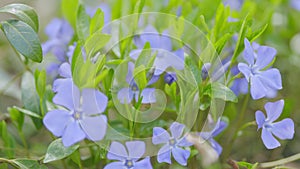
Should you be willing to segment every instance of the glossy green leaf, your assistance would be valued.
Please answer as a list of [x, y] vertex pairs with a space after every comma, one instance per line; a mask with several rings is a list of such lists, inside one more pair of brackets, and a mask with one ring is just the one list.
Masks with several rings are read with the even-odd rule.
[[42, 119], [42, 117], [34, 112], [31, 111], [26, 109], [20, 108], [16, 106], [12, 107], [15, 109], [16, 109], [22, 113], [27, 115], [33, 117], [37, 118]]
[[242, 167], [246, 167], [248, 169], [256, 169], [258, 167], [258, 163], [252, 164], [247, 162], [241, 161], [242, 162], [237, 162], [238, 165]]
[[63, 144], [61, 139], [56, 139], [50, 144], [47, 150], [45, 157], [43, 161], [44, 163], [48, 163], [54, 161], [62, 159], [70, 155], [79, 148], [79, 144], [78, 146], [77, 144], [69, 147], [65, 147]]
[[46, 166], [39, 163], [38, 161], [29, 159], [16, 159], [12, 161], [22, 169], [47, 169], [47, 167]]
[[7, 127], [6, 122], [3, 120], [0, 124], [1, 131], [1, 135], [4, 145], [7, 149], [4, 150], [5, 153], [8, 158], [14, 158], [15, 152], [14, 153], [15, 143], [13, 139], [9, 133]]
[[41, 62], [43, 58], [42, 54], [42, 50], [39, 38], [35, 31], [28, 25], [22, 21], [17, 20], [13, 19], [13, 20], [2, 21], [1, 23], [2, 27], [1, 27], [5, 35], [10, 43], [16, 50], [16, 51], [20, 53], [27, 58], [32, 60], [33, 61], [37, 62]]
[[225, 101], [237, 102], [238, 100], [237, 96], [233, 93], [233, 91], [226, 86], [220, 83], [216, 82], [213, 83], [206, 87], [203, 94], [205, 95], [209, 95], [210, 97], [215, 98], [221, 99]]
[[44, 70], [41, 71], [37, 70], [35, 72], [35, 84], [37, 92], [39, 96], [39, 97], [43, 97], [46, 89], [46, 71]]
[[24, 4], [10, 4], [6, 6], [0, 8], [0, 12], [13, 14], [14, 15], [18, 17], [21, 20], [26, 23], [30, 26], [36, 31], [34, 32], [38, 32], [39, 26], [38, 16], [37, 15], [33, 8]]

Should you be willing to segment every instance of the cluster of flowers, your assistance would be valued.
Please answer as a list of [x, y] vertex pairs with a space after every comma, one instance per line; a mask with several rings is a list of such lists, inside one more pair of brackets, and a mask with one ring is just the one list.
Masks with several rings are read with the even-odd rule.
[[[108, 100], [106, 95], [96, 89], [89, 88], [79, 89], [73, 82], [70, 63], [73, 55], [74, 45], [67, 48], [74, 35], [72, 27], [64, 20], [54, 19], [46, 29], [46, 33], [49, 37], [49, 41], [43, 44], [43, 49], [44, 53], [51, 52], [55, 55], [60, 63], [50, 66], [49, 71], [54, 70], [58, 72], [60, 77], [55, 80], [53, 84], [53, 90], [55, 94], [53, 101], [56, 104], [62, 106], [61, 109], [52, 110], [47, 113], [43, 120], [45, 126], [49, 130], [57, 137], [62, 137], [62, 141], [65, 146], [70, 146], [86, 138], [93, 141], [97, 141], [102, 140], [105, 136], [108, 123], [107, 117], [102, 113], [106, 111]], [[271, 67], [276, 54], [276, 49], [266, 46], [261, 46], [255, 43], [251, 45], [247, 38], [244, 41], [245, 49], [243, 54], [246, 63], [241, 62], [237, 66], [237, 72], [234, 74], [242, 74], [243, 78], [235, 79], [231, 88], [237, 95], [247, 93], [249, 89], [251, 95], [254, 100], [266, 97], [275, 97], [278, 90], [282, 88], [281, 76], [279, 70]], [[163, 73], [165, 82], [170, 85], [177, 80], [176, 72], [164, 72], [170, 67], [180, 70], [184, 69], [184, 52], [183, 48], [173, 51], [171, 39], [168, 36], [167, 30], [160, 35], [152, 26], [148, 26], [145, 30], [148, 34], [142, 34], [134, 39], [137, 49], [131, 51], [130, 56], [135, 61], [147, 42], [156, 53], [156, 57], [153, 64], [154, 70], [148, 85], [154, 84]], [[170, 125], [171, 136], [164, 128], [154, 126], [153, 130], [152, 143], [155, 145], [164, 144], [158, 152], [157, 161], [160, 163], [164, 162], [171, 163], [171, 154], [178, 163], [182, 165], [187, 165], [187, 160], [190, 155], [190, 151], [185, 148], [193, 145], [186, 140], [186, 134], [183, 134], [185, 125], [175, 122]], [[285, 119], [278, 122], [274, 122], [281, 115], [284, 104], [283, 100], [272, 103], [270, 102], [265, 105], [267, 117], [260, 111], [256, 111], [256, 121], [259, 129], [262, 128], [262, 141], [269, 150], [280, 146], [280, 144], [273, 135], [281, 139], [289, 139], [293, 138], [294, 132], [294, 122], [290, 119]], [[147, 147], [143, 141], [132, 141], [126, 142], [126, 149], [121, 143], [113, 141], [107, 155], [107, 159], [120, 161], [110, 163], [104, 168], [152, 168], [149, 157], [139, 160], [145, 153]], [[131, 102], [134, 98], [137, 102], [141, 94], [143, 104], [156, 102], [154, 88], [146, 88], [140, 91], [133, 79], [134, 62], [129, 62], [126, 80], [129, 85], [129, 88], [122, 88], [118, 93], [118, 99], [123, 104]], [[221, 154], [222, 148], [213, 138], [225, 129], [227, 125], [225, 122], [219, 120], [215, 128], [210, 132], [198, 132], [197, 135], [208, 141], [218, 154]], [[210, 68], [210, 63], [205, 63], [202, 69], [202, 78], [205, 79]], [[223, 66], [224, 70], [228, 69], [230, 62], [226, 62]], [[213, 77], [216, 81], [219, 76], [218, 73]], [[170, 52], [166, 54], [160, 50]], [[106, 18], [106, 23], [110, 20]]]

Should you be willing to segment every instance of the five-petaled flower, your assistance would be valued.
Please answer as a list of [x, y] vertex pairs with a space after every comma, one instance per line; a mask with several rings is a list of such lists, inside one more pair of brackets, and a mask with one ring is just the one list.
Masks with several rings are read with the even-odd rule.
[[86, 138], [93, 141], [97, 141], [102, 140], [106, 132], [107, 124], [107, 120], [106, 116], [101, 114], [105, 109], [107, 105], [107, 98], [104, 94], [99, 91], [95, 89], [90, 89], [88, 88], [80, 90], [73, 82], [71, 77], [63, 79], [58, 79], [53, 83], [55, 84], [53, 89], [56, 94], [53, 99], [53, 102], [66, 108], [67, 109], [58, 109], [49, 111], [45, 116], [43, 120], [44, 124], [48, 130], [52, 132], [56, 137], [62, 137], [62, 141], [65, 146], [70, 146]]
[[282, 119], [284, 120], [277, 122], [273, 122], [277, 119], [278, 119], [282, 112], [284, 105], [284, 100], [280, 100], [276, 102], [269, 102], [265, 104], [265, 109], [267, 113], [267, 119], [264, 114], [264, 113], [260, 111], [256, 111], [256, 120], [258, 127], [258, 129], [262, 128], [262, 132], [261, 137], [265, 146], [269, 149], [273, 149], [280, 146], [280, 143], [275, 139], [273, 135], [274, 135], [280, 139], [292, 139], [294, 135], [294, 123], [290, 118]]
[[186, 150], [180, 147], [185, 147], [193, 145], [187, 141], [185, 136], [181, 137], [182, 136], [185, 125], [181, 124], [177, 122], [173, 122], [170, 127], [171, 135], [173, 136], [170, 136], [168, 132], [164, 129], [160, 127], [155, 127], [153, 128], [153, 132], [152, 143], [156, 145], [159, 144], [166, 144], [162, 147], [161, 147], [158, 153], [157, 159], [159, 163], [166, 162], [170, 164], [171, 164], [171, 154], [172, 154], [175, 160], [180, 164], [184, 166], [187, 165], [187, 159], [188, 159], [190, 155], [190, 151]]
[[222, 148], [220, 144], [213, 139], [215, 137], [221, 133], [227, 126], [227, 123], [224, 122], [219, 120], [216, 125], [214, 129], [212, 131], [208, 132], [202, 132], [198, 133], [199, 136], [203, 138], [203, 139], [208, 141], [212, 147], [218, 154], [219, 155], [221, 154], [222, 150]]
[[276, 49], [266, 46], [259, 46], [256, 52], [251, 45], [249, 41], [246, 38], [244, 41], [245, 45], [244, 58], [248, 64], [242, 63], [238, 63], [238, 68], [242, 73], [245, 77], [249, 84], [250, 81], [250, 92], [253, 99], [259, 99], [263, 97], [268, 96], [272, 92], [282, 89], [282, 82], [280, 73], [278, 69], [274, 68], [267, 68], [273, 60], [276, 54]]
[[118, 160], [118, 162], [113, 162], [108, 164], [103, 168], [106, 169], [152, 169], [152, 166], [150, 162], [150, 157], [147, 157], [139, 161], [138, 160], [142, 157], [145, 152], [145, 143], [141, 141], [130, 141], [125, 143], [126, 145], [127, 151], [125, 148], [121, 143], [117, 142], [112, 142], [109, 150], [107, 156], [108, 159], [113, 160]]

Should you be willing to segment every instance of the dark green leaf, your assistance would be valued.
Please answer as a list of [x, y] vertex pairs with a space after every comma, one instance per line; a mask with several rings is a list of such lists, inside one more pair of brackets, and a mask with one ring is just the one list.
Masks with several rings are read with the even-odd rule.
[[5, 35], [12, 46], [20, 53], [33, 61], [37, 62], [41, 62], [43, 58], [42, 54], [42, 50], [39, 38], [35, 31], [28, 25], [22, 21], [16, 20], [11, 20], [3, 21], [1, 22], [2, 26], [2, 29]]
[[32, 119], [36, 127], [38, 128], [42, 127], [42, 120], [37, 118], [41, 118], [40, 102], [39, 97], [36, 91], [35, 83], [34, 78], [32, 74], [28, 72], [27, 72], [23, 75], [21, 84], [22, 94], [22, 102], [25, 108], [23, 111], [21, 109], [17, 109], [24, 113], [28, 115], [32, 116]]
[[49, 146], [47, 150], [47, 152], [43, 161], [44, 163], [48, 163], [54, 161], [62, 159], [70, 155], [76, 150], [79, 148], [79, 144], [78, 146], [77, 144], [69, 147], [65, 147], [63, 144], [61, 139], [56, 139], [58, 140], [54, 140]]
[[3, 12], [12, 14], [16, 16], [21, 20], [26, 23], [30, 26], [36, 31], [34, 32], [38, 32], [39, 24], [38, 17], [36, 13], [33, 8], [24, 4], [10, 4], [6, 6], [0, 8], [0, 12]]
[[16, 159], [12, 161], [22, 169], [47, 169], [47, 167], [46, 166], [41, 164], [37, 161], [36, 160], [24, 159]]

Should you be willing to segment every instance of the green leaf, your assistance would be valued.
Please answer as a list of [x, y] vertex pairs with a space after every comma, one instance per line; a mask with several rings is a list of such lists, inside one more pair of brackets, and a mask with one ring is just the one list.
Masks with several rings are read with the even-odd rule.
[[104, 47], [109, 40], [110, 40], [111, 36], [107, 34], [98, 33], [94, 33], [92, 36], [88, 37], [86, 41], [84, 46], [87, 54], [88, 56], [92, 56], [97, 52], [103, 47]]
[[28, 25], [25, 23], [21, 21], [13, 19], [13, 20], [2, 21], [1, 23], [2, 25], [2, 29], [5, 35], [12, 46], [20, 53], [33, 61], [37, 62], [41, 62], [43, 58], [42, 54], [42, 50], [39, 38], [35, 31]]
[[22, 113], [27, 115], [33, 117], [37, 118], [42, 119], [42, 117], [34, 112], [33, 112], [29, 110], [24, 109], [16, 106], [13, 106], [14, 109], [16, 109]]
[[88, 14], [87, 14], [83, 5], [79, 5], [77, 12], [76, 21], [76, 31], [79, 39], [81, 40], [85, 40], [90, 34], [89, 30], [90, 22], [90, 18]]
[[238, 100], [237, 96], [233, 93], [233, 91], [226, 86], [220, 83], [216, 82], [213, 83], [204, 90], [204, 95], [208, 95], [213, 98], [217, 98], [221, 99], [225, 101], [237, 102]]
[[37, 161], [36, 160], [24, 159], [16, 159], [11, 161], [13, 162], [17, 165], [22, 169], [47, 169], [47, 167], [46, 166], [41, 164]]
[[19, 111], [18, 109], [14, 108], [8, 108], [8, 111], [10, 115], [10, 117], [12, 120], [16, 125], [19, 131], [22, 131], [22, 129], [24, 122], [24, 114]]
[[22, 102], [25, 108], [24, 110], [18, 109], [20, 111], [28, 115], [32, 116], [32, 119], [37, 129], [38, 128], [42, 127], [41, 115], [40, 104], [40, 100], [38, 95], [36, 91], [35, 83], [34, 78], [32, 74], [28, 72], [26, 72], [22, 77], [21, 85], [22, 93]]
[[231, 37], [232, 35], [229, 33], [226, 34], [221, 38], [214, 44], [217, 52], [219, 55], [221, 53], [226, 43]]
[[201, 73], [201, 69], [199, 69], [195, 63], [191, 58], [192, 57], [186, 57], [185, 59], [185, 63], [187, 67], [188, 65], [188, 70], [191, 71], [198, 85], [202, 82]]
[[151, 47], [149, 42], [146, 42], [143, 49], [137, 59], [135, 63], [135, 67], [137, 67], [141, 65], [147, 65], [151, 59], [153, 57], [150, 57], [152, 52]]
[[136, 4], [134, 9], [134, 13], [141, 13], [145, 4], [145, 0], [138, 0]]
[[8, 158], [14, 158], [15, 152], [14, 154], [15, 143], [13, 139], [9, 133], [7, 129], [7, 126], [5, 121], [4, 120], [0, 123], [1, 127], [1, 133], [2, 139], [4, 143], [4, 147], [8, 148], [4, 150], [5, 153]]
[[141, 92], [147, 85], [147, 79], [146, 75], [145, 66], [143, 65], [139, 65], [141, 66], [136, 67], [133, 72], [133, 76], [135, 81], [136, 82], [139, 89]]
[[248, 169], [256, 169], [258, 167], [258, 163], [252, 164], [247, 162], [241, 161], [242, 162], [237, 162], [238, 165], [242, 167], [246, 167]]
[[98, 9], [97, 10], [95, 14], [91, 19], [90, 26], [90, 34], [92, 34], [98, 31], [103, 27], [104, 23], [104, 14], [101, 10], [100, 8]]
[[46, 72], [45, 70], [39, 71], [38, 68], [35, 72], [35, 84], [37, 92], [40, 98], [43, 98], [44, 96], [44, 95], [46, 88]]
[[65, 147], [63, 144], [61, 139], [56, 139], [50, 144], [47, 150], [45, 157], [43, 161], [44, 163], [48, 163], [54, 161], [62, 159], [70, 155], [79, 148], [79, 144], [78, 146], [77, 144], [69, 147]]
[[76, 22], [76, 15], [77, 17], [75, 10], [76, 12], [78, 7], [79, 1], [80, 0], [62, 0], [61, 4], [62, 10], [62, 12], [65, 17], [70, 23], [73, 27], [74, 28], [75, 28]]
[[0, 12], [8, 13], [12, 14], [16, 16], [21, 20], [26, 23], [30, 26], [36, 31], [34, 32], [38, 32], [39, 26], [38, 16], [37, 15], [33, 8], [24, 4], [10, 4], [6, 6], [0, 8]]
[[253, 41], [263, 34], [266, 29], [267, 29], [268, 25], [267, 23], [266, 25], [264, 25], [255, 30], [249, 34], [248, 33], [247, 37], [249, 41]]

